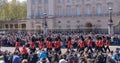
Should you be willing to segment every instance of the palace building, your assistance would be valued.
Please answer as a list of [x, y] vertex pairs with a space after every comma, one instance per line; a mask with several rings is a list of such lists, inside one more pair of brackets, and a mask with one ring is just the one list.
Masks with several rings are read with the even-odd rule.
[[[11, 29], [12, 25], [14, 25], [13, 28], [18, 27], [18, 29], [23, 30], [21, 29], [28, 30], [43, 31], [45, 22], [46, 20], [47, 26], [48, 31], [63, 32], [65, 31], [70, 32], [87, 32], [92, 31], [98, 33], [107, 33], [109, 28], [108, 23], [109, 25], [109, 21], [112, 17], [114, 34], [115, 33], [120, 33], [120, 0], [27, 0], [27, 15], [26, 20], [17, 20], [17, 22], [15, 21], [15, 24], [6, 22], [5, 21], [3, 25], [4, 29], [8, 28]], [[113, 9], [110, 11], [109, 7]], [[111, 15], [110, 17], [110, 12], [112, 12]], [[19, 24], [15, 25], [17, 24], [16, 23], [21, 23]]]

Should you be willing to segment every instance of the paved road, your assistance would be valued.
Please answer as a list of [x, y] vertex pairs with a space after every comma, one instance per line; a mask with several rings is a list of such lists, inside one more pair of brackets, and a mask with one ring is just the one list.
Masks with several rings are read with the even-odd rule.
[[[2, 52], [3, 51], [7, 50], [11, 52], [14, 52], [15, 48], [16, 47], [1, 47]], [[114, 51], [117, 49], [115, 48], [120, 48], [120, 46], [110, 46], [110, 49]], [[66, 49], [62, 49], [62, 53], [65, 53], [66, 51]]]

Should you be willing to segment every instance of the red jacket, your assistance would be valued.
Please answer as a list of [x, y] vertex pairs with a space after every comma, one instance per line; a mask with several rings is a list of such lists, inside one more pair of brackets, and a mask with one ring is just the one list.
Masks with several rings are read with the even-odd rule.
[[35, 45], [35, 43], [31, 41], [30, 41], [29, 45], [30, 43], [30, 48], [34, 49]]
[[27, 54], [28, 53], [26, 47], [22, 47], [21, 52], [21, 54]]
[[20, 43], [18, 42], [16, 42], [15, 45], [16, 48], [19, 48], [20, 47]]
[[92, 41], [91, 40], [87, 40], [87, 42], [86, 42], [88, 47], [92, 47]]
[[60, 41], [55, 41], [54, 44], [55, 48], [59, 48], [60, 46]]
[[80, 48], [84, 48], [85, 46], [84, 47], [84, 42], [78, 42], [78, 44]]
[[47, 48], [52, 48], [52, 42], [49, 42], [49, 40], [46, 44]]
[[104, 44], [102, 40], [99, 41], [99, 46], [102, 47], [103, 47]]
[[95, 43], [98, 48], [99, 46], [99, 40], [96, 40]]
[[106, 44], [107, 48], [110, 44], [110, 43], [107, 39]]
[[68, 41], [67, 45], [69, 49], [70, 47], [71, 49], [72, 44], [72, 41]]
[[39, 48], [42, 49], [44, 47], [43, 42], [39, 42]]

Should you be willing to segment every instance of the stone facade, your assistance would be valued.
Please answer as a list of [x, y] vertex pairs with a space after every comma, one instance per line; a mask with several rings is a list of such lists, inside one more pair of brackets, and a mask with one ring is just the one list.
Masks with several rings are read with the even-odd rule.
[[[69, 30], [75, 30], [88, 29], [92, 28], [92, 30], [98, 29], [103, 30], [105, 31], [103, 32], [107, 32], [106, 30], [108, 29], [109, 13], [109, 8], [110, 6], [113, 10], [113, 13], [112, 18], [113, 16], [113, 21], [114, 27], [118, 23], [120, 19], [119, 20], [120, 16], [120, 0], [27, 0], [28, 2], [27, 1], [28, 7], [27, 5], [28, 9], [27, 7], [28, 13], [27, 18], [31, 20], [29, 21], [33, 21], [36, 22], [35, 27], [37, 26], [41, 26], [41, 30], [42, 29], [42, 25], [41, 25], [44, 21], [42, 17], [44, 16], [43, 13], [47, 13], [47, 17], [48, 29], [65, 30], [71, 29]], [[87, 24], [91, 25], [92, 26], [87, 26]], [[40, 22], [40, 24], [37, 23]]]
[[25, 20], [26, 22], [26, 30], [42, 30], [45, 28], [43, 27], [44, 21], [45, 19], [43, 14], [45, 13], [47, 14], [46, 17], [47, 17], [46, 19], [48, 27], [48, 30], [61, 31], [67, 31], [65, 30], [72, 31], [82, 31], [87, 30], [99, 32], [107, 33], [108, 26], [108, 22], [110, 18], [109, 17], [109, 8], [110, 6], [113, 10], [112, 16], [114, 27], [118, 26], [120, 24], [118, 24], [120, 20], [120, 0], [27, 0], [27, 20]]

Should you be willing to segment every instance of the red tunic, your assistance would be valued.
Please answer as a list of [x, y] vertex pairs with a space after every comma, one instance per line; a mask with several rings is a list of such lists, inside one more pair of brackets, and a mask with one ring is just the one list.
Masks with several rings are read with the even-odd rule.
[[110, 44], [110, 43], [107, 39], [106, 44], [107, 48]]
[[68, 41], [67, 45], [69, 49], [70, 47], [71, 49], [72, 44], [72, 41]]
[[31, 41], [28, 43], [30, 44], [30, 48], [34, 49], [35, 45], [35, 43]]
[[92, 47], [92, 41], [91, 40], [87, 40], [87, 45], [88, 47]]
[[99, 46], [99, 41], [97, 40], [96, 39], [95, 43], [98, 48]]
[[21, 54], [27, 54], [28, 53], [26, 47], [22, 47], [21, 52]]
[[80, 48], [84, 48], [84, 42], [78, 42], [78, 44]]
[[55, 41], [54, 44], [55, 48], [59, 48], [60, 46], [60, 41]]
[[49, 40], [46, 44], [47, 48], [52, 48], [52, 42], [49, 42]]
[[16, 48], [19, 48], [20, 47], [20, 43], [18, 42], [16, 42], [15, 45]]
[[106, 43], [106, 40], [104, 39], [105, 40], [101, 40], [103, 41], [103, 45], [107, 44]]
[[99, 46], [102, 47], [103, 47], [104, 44], [102, 40], [99, 41]]
[[43, 49], [43, 42], [39, 42], [39, 48], [42, 49]]

